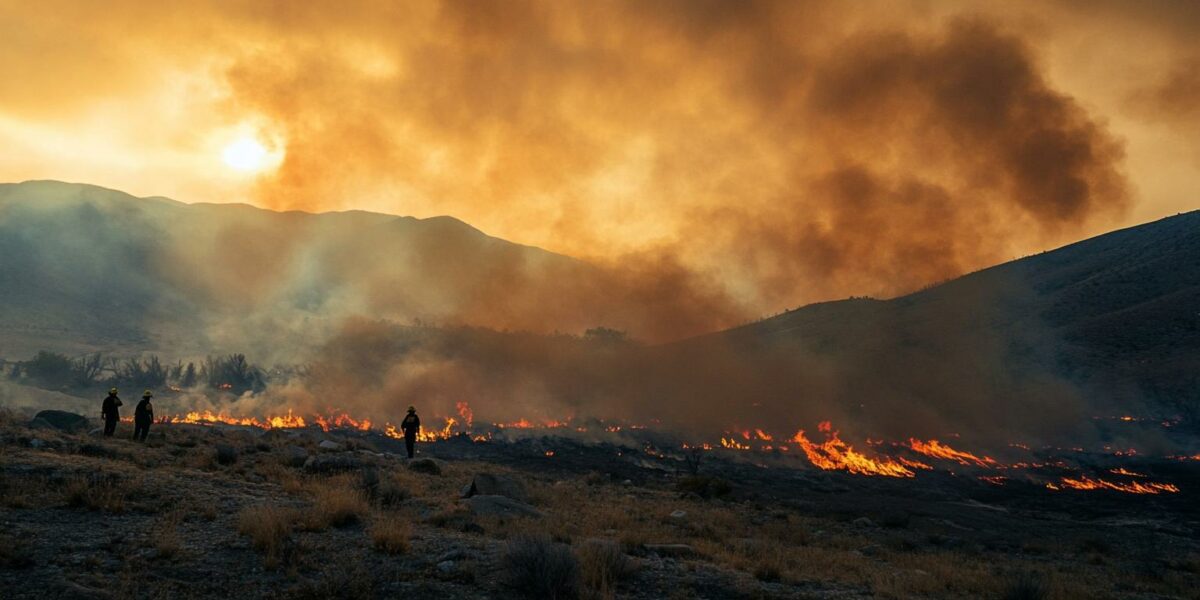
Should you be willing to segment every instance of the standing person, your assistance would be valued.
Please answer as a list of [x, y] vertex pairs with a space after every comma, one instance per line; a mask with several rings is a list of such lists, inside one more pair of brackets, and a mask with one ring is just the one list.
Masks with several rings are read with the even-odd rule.
[[148, 434], [150, 426], [153, 420], [153, 407], [150, 400], [153, 396], [152, 390], [146, 390], [143, 395], [142, 400], [136, 405], [134, 418], [135, 422], [134, 440], [144, 442]]
[[119, 412], [119, 407], [123, 404], [118, 395], [118, 389], [114, 387], [109, 390], [109, 394], [104, 400], [102, 406], [102, 417], [105, 422], [104, 429], [104, 437], [112, 437], [120, 417]]
[[416, 439], [420, 429], [420, 420], [415, 411], [415, 407], [410, 406], [404, 419], [401, 425], [404, 435], [408, 458], [412, 459], [414, 456], [415, 445]]

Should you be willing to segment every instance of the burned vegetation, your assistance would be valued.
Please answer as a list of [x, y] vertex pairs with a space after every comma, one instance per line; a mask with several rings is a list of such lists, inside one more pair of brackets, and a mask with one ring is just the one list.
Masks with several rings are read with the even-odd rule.
[[[125, 440], [126, 423], [114, 439], [99, 438], [88, 428], [29, 427], [31, 415], [6, 411], [0, 433], [0, 502], [3, 506], [0, 582], [5, 598], [70, 597], [392, 597], [396, 596], [550, 598], [976, 598], [1184, 597], [1200, 582], [1200, 542], [1196, 537], [1197, 508], [1186, 493], [1134, 494], [1112, 489], [1056, 491], [1034, 484], [996, 486], [972, 476], [969, 466], [945, 458], [960, 467], [919, 472], [915, 478], [866, 475], [783, 459], [759, 448], [668, 449], [668, 435], [645, 429], [604, 440], [565, 427], [497, 427], [491, 435], [439, 434], [419, 445], [418, 459], [405, 461], [401, 441], [380, 432], [347, 426], [266, 427], [218, 423], [158, 423], [145, 445]], [[1200, 462], [1146, 460], [1124, 466], [1168, 478], [1183, 490], [1200, 489]]]

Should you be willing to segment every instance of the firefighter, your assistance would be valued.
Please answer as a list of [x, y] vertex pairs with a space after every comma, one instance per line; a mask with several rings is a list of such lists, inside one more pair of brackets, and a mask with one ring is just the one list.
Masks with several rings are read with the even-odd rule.
[[114, 387], [109, 390], [109, 394], [104, 400], [102, 406], [102, 417], [105, 423], [104, 428], [104, 437], [112, 437], [120, 417], [119, 412], [119, 407], [123, 405], [118, 396], [118, 389]]
[[152, 391], [147, 389], [144, 393], [142, 399], [136, 406], [134, 419], [135, 421], [134, 440], [144, 442], [147, 438], [151, 423], [153, 422], [153, 407], [151, 403], [151, 399], [153, 395]]
[[420, 420], [416, 413], [415, 407], [410, 406], [404, 419], [401, 424], [404, 435], [407, 454], [410, 459], [414, 457], [415, 442], [420, 429]]

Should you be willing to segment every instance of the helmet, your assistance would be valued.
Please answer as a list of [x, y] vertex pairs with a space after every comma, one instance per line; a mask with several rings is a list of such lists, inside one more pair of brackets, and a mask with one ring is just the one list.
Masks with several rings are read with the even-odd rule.
[[412, 413], [416, 413], [415, 406], [409, 406], [407, 412]]
[[109, 393], [111, 395], [116, 395], [118, 392], [118, 388], [114, 387], [112, 388], [110, 388]]
[[148, 398], [153, 397], [153, 394], [151, 390], [147, 389], [148, 390], [145, 390], [143, 394], [143, 398]]

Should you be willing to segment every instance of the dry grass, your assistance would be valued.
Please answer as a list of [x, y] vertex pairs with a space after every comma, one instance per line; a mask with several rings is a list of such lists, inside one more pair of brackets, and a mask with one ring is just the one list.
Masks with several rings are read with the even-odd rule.
[[381, 551], [392, 555], [405, 553], [409, 550], [411, 533], [411, 526], [408, 520], [392, 516], [376, 518], [370, 526], [369, 534], [375, 548]]
[[238, 514], [238, 533], [250, 538], [254, 548], [264, 553], [267, 566], [272, 567], [278, 564], [297, 516], [293, 510], [268, 504], [246, 507]]
[[521, 535], [514, 538], [508, 542], [503, 559], [504, 574], [509, 584], [528, 597], [552, 599], [573, 598], [578, 595], [580, 575], [578, 562], [567, 545], [553, 542], [549, 537]]
[[358, 522], [370, 512], [370, 506], [363, 492], [348, 485], [338, 483], [342, 478], [335, 478], [330, 481], [317, 485], [313, 492], [315, 503], [304, 515], [303, 526], [308, 531], [321, 531], [331, 526], [342, 527]]
[[178, 529], [181, 519], [180, 513], [172, 512], [159, 519], [151, 531], [152, 543], [160, 558], [173, 558], [179, 555], [182, 548], [182, 544]]
[[124, 513], [126, 496], [120, 480], [115, 477], [101, 473], [73, 477], [67, 482], [63, 490], [63, 499], [69, 507], [84, 508], [112, 513]]
[[612, 597], [620, 583], [635, 573], [635, 564], [622, 551], [621, 546], [611, 540], [591, 539], [579, 545], [575, 550], [583, 583], [589, 588], [597, 592], [603, 597]]

